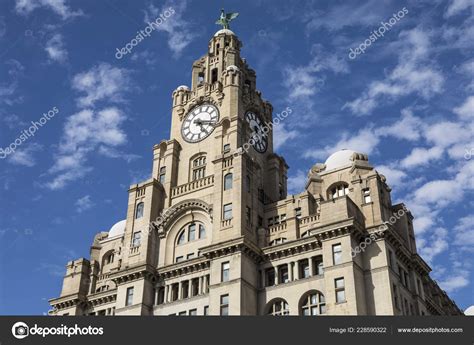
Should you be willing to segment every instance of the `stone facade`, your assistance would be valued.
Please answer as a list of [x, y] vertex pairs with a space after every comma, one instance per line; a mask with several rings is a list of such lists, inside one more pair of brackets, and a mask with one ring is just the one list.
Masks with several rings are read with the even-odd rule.
[[[209, 42], [208, 53], [193, 64], [191, 88], [180, 86], [173, 92], [170, 138], [154, 146], [152, 178], [130, 187], [126, 220], [116, 223], [110, 231], [97, 234], [91, 247], [90, 259], [82, 258], [68, 263], [60, 297], [50, 300], [52, 315], [287, 315], [321, 314], [334, 315], [460, 315], [461, 311], [429, 276], [430, 268], [417, 253], [411, 213], [402, 204], [392, 205], [389, 188], [384, 177], [371, 166], [366, 155], [347, 150], [336, 152], [323, 163], [316, 164], [309, 172], [305, 190], [298, 195], [287, 195], [287, 165], [284, 159], [273, 152], [273, 127], [277, 125], [271, 104], [263, 99], [256, 87], [256, 74], [240, 55], [241, 42], [231, 30], [219, 30]], [[196, 109], [211, 111], [216, 108], [219, 118], [213, 122], [207, 118], [186, 122], [206, 138], [195, 140], [185, 123]], [[263, 130], [245, 117], [249, 110], [266, 124]], [[191, 140], [183, 140], [186, 134]]]

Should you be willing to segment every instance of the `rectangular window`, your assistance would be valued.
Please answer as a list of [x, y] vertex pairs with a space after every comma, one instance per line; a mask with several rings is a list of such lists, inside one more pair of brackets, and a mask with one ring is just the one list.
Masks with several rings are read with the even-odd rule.
[[188, 241], [192, 241], [196, 239], [196, 226], [195, 224], [191, 224], [189, 227], [188, 236]]
[[141, 242], [141, 232], [136, 232], [133, 234], [132, 243], [132, 247], [136, 247], [140, 246]]
[[336, 303], [341, 303], [346, 301], [345, 292], [344, 278], [339, 278], [335, 279], [336, 298]]
[[187, 260], [192, 259], [196, 256], [195, 255], [194, 253], [191, 253], [187, 255]]
[[268, 226], [272, 226], [273, 224], [273, 217], [269, 218], [268, 219]]
[[203, 315], [209, 315], [209, 306], [204, 306]]
[[341, 263], [342, 261], [342, 249], [341, 244], [336, 244], [332, 246], [333, 258], [333, 264], [336, 265]]
[[224, 176], [224, 190], [228, 190], [232, 189], [233, 183], [233, 174], [231, 173], [229, 173]]
[[283, 222], [285, 222], [287, 218], [286, 219], [286, 214], [282, 214], [280, 217], [280, 221]]
[[178, 315], [179, 316], [186, 316], [186, 311], [181, 311], [183, 312], [179, 312]]
[[166, 167], [162, 167], [160, 168], [159, 181], [162, 185], [163, 184], [165, 183], [166, 169]]
[[309, 264], [308, 260], [304, 260], [300, 261], [300, 267], [301, 277], [304, 278], [308, 278], [310, 275], [310, 271]]
[[183, 299], [190, 297], [188, 296], [189, 288], [189, 282], [187, 281], [183, 281], [182, 284], [181, 289], [182, 287], [181, 295]]
[[229, 295], [228, 294], [220, 296], [220, 315], [225, 316], [229, 315]]
[[223, 208], [223, 219], [226, 220], [231, 219], [232, 217], [232, 205], [230, 202], [229, 204], [225, 204]]
[[323, 275], [324, 273], [324, 268], [322, 258], [316, 258], [315, 261], [316, 274], [319, 275]]
[[177, 257], [176, 258], [176, 263], [181, 262], [185, 259], [184, 258], [183, 256], [179, 256]]
[[366, 188], [362, 190], [363, 194], [363, 200], [365, 204], [366, 202], [366, 204], [371, 202], [370, 189], [368, 188]]
[[251, 211], [250, 207], [247, 206], [246, 209], [246, 219], [247, 225], [250, 225], [251, 223]]
[[191, 292], [192, 296], [197, 296], [199, 292], [199, 278], [194, 278], [196, 279], [192, 279], [191, 284]]
[[270, 268], [265, 271], [266, 279], [266, 286], [271, 286], [275, 285], [275, 272], [274, 268]]
[[282, 266], [280, 266], [279, 273], [279, 282], [281, 283], [285, 283], [289, 282], [289, 278], [288, 267], [286, 264]]
[[295, 212], [296, 218], [299, 218], [297, 219], [301, 218], [302, 212], [301, 207], [299, 207], [295, 209]]
[[202, 239], [206, 237], [205, 228], [201, 223], [199, 226], [199, 238]]
[[230, 280], [229, 279], [230, 263], [228, 262], [223, 262], [221, 266], [221, 280], [222, 282], [226, 282]]
[[396, 285], [394, 283], [393, 285], [393, 289], [394, 303], [396, 308], [399, 309], [400, 309], [398, 295], [398, 289]]
[[134, 288], [132, 287], [128, 287], [126, 291], [126, 301], [125, 306], [129, 306], [133, 304], [133, 300]]
[[389, 266], [390, 267], [393, 269], [394, 268], [393, 265], [393, 254], [391, 250], [388, 250], [388, 254]]
[[246, 178], [246, 188], [248, 193], [252, 192], [251, 191], [251, 179], [249, 175], [247, 175]]
[[410, 289], [409, 276], [407, 272], [405, 270], [404, 273], [405, 287], [408, 289]]
[[197, 309], [193, 309], [189, 310], [189, 316], [196, 316], [197, 314]]
[[226, 153], [230, 152], [230, 144], [224, 144], [223, 148], [223, 152]]

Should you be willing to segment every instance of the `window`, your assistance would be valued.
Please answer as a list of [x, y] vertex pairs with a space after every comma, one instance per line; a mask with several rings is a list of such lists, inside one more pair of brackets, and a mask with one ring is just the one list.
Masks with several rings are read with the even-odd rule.
[[286, 214], [281, 214], [280, 217], [280, 221], [282, 222], [286, 222]]
[[229, 173], [224, 176], [224, 190], [227, 190], [232, 189], [233, 179], [233, 174], [231, 173]]
[[302, 307], [301, 306], [302, 315], [308, 316], [326, 314], [326, 307], [325, 298], [323, 294], [319, 292], [312, 292], [307, 295], [303, 300]]
[[282, 316], [289, 315], [289, 308], [288, 304], [285, 300], [281, 299], [279, 299], [271, 304], [269, 308], [267, 313], [268, 315], [277, 316]]
[[125, 306], [129, 306], [133, 304], [133, 300], [134, 288], [132, 287], [128, 287], [126, 291], [126, 301]]
[[246, 178], [246, 189], [249, 194], [251, 191], [251, 179], [249, 175], [247, 175]]
[[296, 218], [300, 219], [302, 214], [302, 212], [301, 207], [299, 207], [295, 209], [295, 214]]
[[188, 241], [194, 241], [196, 237], [196, 225], [193, 223], [189, 225], [188, 232]]
[[388, 250], [389, 268], [390, 266], [393, 269], [394, 268], [393, 263], [393, 252], [390, 250]]
[[177, 256], [176, 259], [176, 263], [182, 262], [184, 259], [184, 257], [182, 256]]
[[288, 268], [288, 264], [287, 266], [286, 264], [279, 267], [279, 282], [281, 283], [285, 283], [289, 282], [289, 277]]
[[265, 271], [266, 279], [266, 286], [271, 286], [275, 285], [275, 272], [274, 268], [270, 268]]
[[333, 258], [333, 264], [336, 265], [341, 263], [342, 259], [342, 251], [341, 244], [336, 244], [332, 246]]
[[206, 233], [205, 228], [202, 224], [199, 224], [199, 238], [202, 239], [206, 237]]
[[199, 72], [198, 77], [198, 83], [200, 84], [204, 82], [204, 74], [203, 72]]
[[206, 162], [206, 158], [205, 156], [201, 156], [193, 160], [192, 165], [192, 181], [197, 180], [205, 177]]
[[137, 205], [136, 212], [136, 216], [135, 218], [137, 219], [143, 217], [144, 208], [144, 204], [145, 203], [141, 202]]
[[310, 276], [310, 272], [309, 263], [307, 259], [305, 260], [300, 261], [300, 272], [301, 278], [307, 278]]
[[344, 196], [349, 194], [349, 189], [347, 184], [339, 184], [331, 189], [329, 195], [332, 199], [336, 199], [335, 198]]
[[185, 230], [182, 230], [178, 237], [177, 243], [178, 245], [186, 243], [185, 242]]
[[393, 284], [393, 289], [394, 303], [396, 308], [399, 309], [400, 309], [398, 295], [398, 289], [396, 284]]
[[183, 312], [179, 312], [178, 315], [179, 316], [186, 316], [186, 311], [181, 311]]
[[189, 297], [188, 295], [189, 289], [189, 281], [184, 281], [182, 282], [181, 291], [181, 295], [183, 299], [185, 299]]
[[263, 218], [260, 216], [258, 216], [258, 227], [262, 227], [263, 225]]
[[230, 144], [224, 144], [223, 148], [223, 152], [226, 153], [230, 152]]
[[166, 167], [161, 167], [160, 169], [159, 178], [159, 182], [162, 184], [166, 183], [165, 182], [166, 171]]
[[268, 226], [272, 226], [273, 224], [273, 217], [269, 218], [268, 219]]
[[189, 310], [189, 316], [196, 316], [197, 314], [197, 309], [193, 309]]
[[111, 252], [110, 253], [106, 255], [105, 260], [104, 259], [105, 264], [109, 264], [113, 263], [114, 259], [114, 254], [115, 253]]
[[186, 258], [187, 258], [187, 260], [191, 259], [195, 257], [195, 254], [193, 253], [189, 253], [191, 254], [188, 254]]
[[229, 281], [229, 277], [230, 263], [228, 262], [223, 262], [221, 266], [221, 280], [222, 282], [226, 282]]
[[281, 237], [283, 238], [278, 238], [271, 241], [270, 241], [269, 245], [272, 246], [281, 244], [286, 242], [287, 240], [287, 238]]
[[409, 276], [407, 272], [405, 271], [404, 272], [404, 276], [405, 286], [409, 291], [410, 287], [409, 280]]
[[366, 204], [371, 202], [370, 189], [368, 188], [366, 188], [362, 190], [363, 196], [363, 202]]
[[229, 204], [225, 204], [223, 210], [223, 219], [226, 220], [231, 219], [232, 217], [232, 205], [231, 203]]
[[246, 219], [247, 225], [251, 225], [251, 210], [249, 206], [246, 206]]
[[204, 306], [203, 315], [209, 315], [209, 306]]
[[213, 83], [217, 81], [218, 77], [218, 70], [217, 68], [213, 68], [211, 71], [211, 83]]
[[346, 301], [345, 292], [344, 278], [339, 278], [335, 279], [336, 298], [336, 303], [341, 303]]
[[133, 234], [132, 243], [132, 247], [136, 247], [140, 246], [141, 242], [141, 232], [136, 232]]
[[324, 274], [324, 270], [323, 261], [321, 257], [317, 257], [315, 260], [315, 263], [316, 275], [322, 275]]
[[220, 296], [220, 315], [225, 316], [229, 315], [229, 295], [228, 294]]

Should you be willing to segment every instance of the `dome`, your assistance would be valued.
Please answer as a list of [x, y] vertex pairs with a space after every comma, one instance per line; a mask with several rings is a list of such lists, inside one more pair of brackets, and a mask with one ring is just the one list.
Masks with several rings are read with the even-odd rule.
[[108, 236], [108, 238], [116, 237], [117, 236], [125, 234], [126, 220], [122, 220], [113, 225], [109, 231]]
[[188, 91], [189, 89], [189, 87], [185, 85], [181, 85], [175, 90], [184, 90]]
[[464, 314], [467, 316], [474, 316], [474, 305], [469, 307], [465, 310]]
[[215, 37], [216, 37], [221, 34], [232, 35], [236, 36], [235, 35], [234, 32], [228, 29], [222, 29], [218, 31], [217, 31], [214, 36]]
[[328, 157], [325, 163], [326, 167], [326, 171], [346, 166], [353, 163], [352, 158], [355, 152], [355, 151], [344, 149], [334, 153]]

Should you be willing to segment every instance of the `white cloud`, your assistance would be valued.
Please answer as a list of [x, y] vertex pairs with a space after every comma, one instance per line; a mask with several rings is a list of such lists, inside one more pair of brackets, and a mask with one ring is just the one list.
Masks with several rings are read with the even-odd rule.
[[8, 162], [15, 165], [19, 165], [27, 167], [31, 167], [36, 165], [36, 161], [33, 155], [34, 153], [42, 150], [42, 146], [35, 143], [29, 144], [22, 144], [26, 146], [21, 146], [16, 149], [16, 151], [8, 156]]
[[94, 205], [94, 204], [91, 199], [90, 195], [87, 195], [83, 197], [78, 199], [75, 203], [76, 208], [76, 212], [81, 213], [93, 207]]
[[61, 34], [57, 33], [51, 39], [47, 41], [45, 48], [46, 51], [50, 59], [50, 60], [55, 61], [60, 63], [64, 63], [67, 59], [68, 56], [67, 51], [64, 46], [63, 38]]
[[418, 241], [419, 250], [420, 254], [423, 258], [425, 260], [430, 264], [436, 256], [448, 249], [448, 233], [446, 229], [442, 228], [436, 228], [432, 233], [429, 239], [421, 238]]
[[370, 83], [368, 89], [358, 98], [344, 105], [343, 109], [348, 108], [353, 113], [359, 115], [368, 115], [385, 99], [392, 101], [411, 94], [415, 94], [425, 99], [430, 99], [433, 95], [441, 92], [443, 87], [444, 79], [443, 75], [430, 62], [430, 54], [431, 50], [429, 34], [419, 29], [415, 29], [408, 31], [403, 31], [399, 36], [399, 41], [394, 45], [399, 58], [398, 64], [389, 74], [384, 80]]
[[295, 175], [290, 175], [287, 182], [287, 186], [289, 194], [294, 194], [302, 192], [304, 189], [307, 178], [307, 174], [300, 170], [298, 170]]
[[58, 15], [64, 20], [70, 18], [82, 15], [84, 13], [80, 10], [74, 11], [68, 5], [66, 0], [16, 0], [15, 8], [16, 12], [23, 15], [27, 15], [36, 9], [42, 7], [48, 8]]
[[420, 148], [416, 147], [418, 148], [413, 148], [409, 155], [403, 159], [402, 159], [400, 163], [402, 167], [408, 169], [429, 164], [432, 160], [438, 160], [442, 158], [443, 150], [438, 147], [433, 147], [429, 149], [424, 148]]
[[460, 219], [459, 219], [458, 223], [454, 229], [455, 233], [455, 239], [454, 244], [460, 246], [466, 250], [471, 251], [469, 252], [474, 252], [474, 215], [469, 215]]
[[474, 96], [469, 96], [464, 102], [461, 106], [454, 108], [453, 111], [455, 113], [462, 119], [468, 120], [474, 117]]
[[445, 17], [450, 17], [464, 11], [469, 8], [469, 7], [474, 6], [474, 1], [472, 0], [451, 0], [449, 5], [445, 13]]
[[421, 119], [413, 115], [413, 113], [410, 109], [406, 108], [401, 110], [401, 119], [392, 124], [388, 126], [382, 127], [376, 131], [381, 136], [391, 136], [400, 139], [412, 141], [415, 141], [419, 139], [421, 135], [422, 121]]
[[440, 285], [442, 289], [449, 293], [451, 293], [464, 287], [468, 286], [470, 281], [469, 281], [468, 277], [469, 275], [468, 271], [462, 271], [459, 273], [455, 274], [451, 274], [446, 277], [442, 280], [439, 281], [439, 285]]
[[300, 136], [299, 132], [295, 130], [287, 130], [282, 122], [279, 124], [274, 126], [273, 129], [273, 142], [274, 150], [278, 150], [279, 149], [289, 140], [296, 138]]
[[162, 31], [168, 33], [168, 45], [175, 57], [179, 57], [183, 51], [198, 35], [196, 30], [186, 18], [183, 14], [186, 10], [188, 2], [186, 1], [173, 2], [168, 0], [161, 8], [156, 7], [153, 3], [150, 3], [145, 11], [144, 21], [147, 23], [154, 20], [171, 7], [176, 12], [160, 25], [157, 28], [158, 31]]
[[382, 165], [378, 165], [376, 168], [377, 171], [385, 176], [387, 180], [387, 183], [391, 186], [398, 186], [402, 184], [407, 176], [407, 174], [401, 170], [394, 166]]
[[93, 106], [96, 102], [104, 100], [111, 102], [123, 102], [123, 95], [125, 92], [130, 90], [130, 72], [125, 69], [112, 66], [107, 63], [101, 63], [87, 71], [78, 74], [73, 78], [72, 87], [85, 95], [78, 99], [78, 104], [83, 107]]

